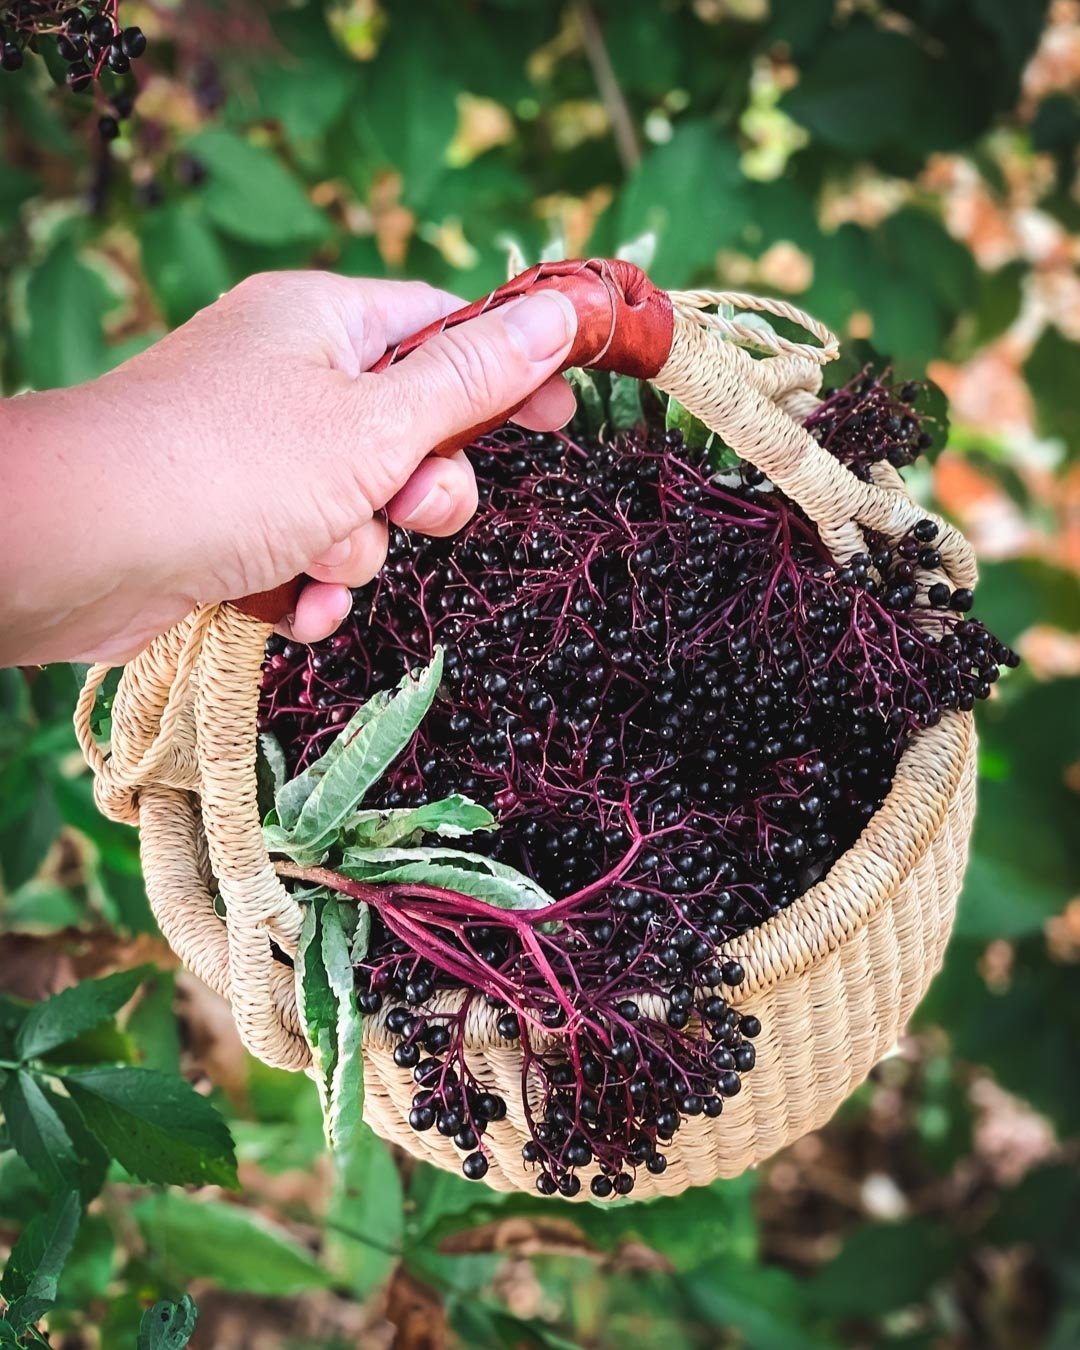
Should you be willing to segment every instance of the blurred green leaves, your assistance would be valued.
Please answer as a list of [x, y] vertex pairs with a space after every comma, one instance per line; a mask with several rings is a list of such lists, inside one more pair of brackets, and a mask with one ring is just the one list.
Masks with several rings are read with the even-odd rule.
[[223, 233], [241, 241], [268, 246], [320, 240], [330, 231], [325, 216], [311, 203], [302, 183], [270, 149], [224, 129], [207, 129], [188, 139], [188, 148], [207, 169], [207, 181], [196, 192], [207, 215]]

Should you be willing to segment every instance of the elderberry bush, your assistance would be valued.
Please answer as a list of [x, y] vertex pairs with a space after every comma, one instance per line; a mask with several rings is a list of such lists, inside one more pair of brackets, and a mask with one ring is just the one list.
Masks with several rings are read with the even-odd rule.
[[[40, 52], [45, 43], [53, 43], [60, 62], [66, 69], [66, 82], [72, 91], [80, 94], [107, 75], [126, 76], [133, 62], [145, 53], [148, 41], [138, 26], [121, 26], [118, 14], [118, 0], [90, 0], [74, 6], [67, 0], [12, 0], [0, 12], [0, 67], [11, 72], [23, 67], [26, 52]], [[113, 93], [109, 111], [98, 119], [100, 137], [108, 142], [119, 134], [119, 121], [131, 114], [134, 96], [131, 89]]]
[[[643, 427], [606, 440], [505, 429], [472, 447], [481, 500], [475, 519], [452, 540], [425, 540], [394, 530], [385, 571], [357, 594], [353, 615], [341, 634], [310, 650], [272, 639], [265, 668], [259, 725], [279, 740], [294, 773], [315, 762], [358, 706], [443, 650], [441, 691], [407, 747], [364, 803], [391, 812], [461, 796], [492, 810], [499, 828], [469, 838], [469, 850], [522, 873], [556, 899], [542, 911], [505, 912], [434, 886], [398, 885], [376, 909], [371, 943], [356, 973], [360, 1009], [385, 1016], [398, 1066], [416, 1080], [411, 1126], [453, 1137], [469, 1178], [487, 1172], [482, 1135], [507, 1104], [473, 1076], [464, 1053], [466, 1023], [478, 1002], [503, 1040], [523, 1051], [522, 1106], [530, 1137], [522, 1153], [542, 1194], [577, 1195], [586, 1171], [593, 1196], [628, 1195], [639, 1167], [661, 1174], [674, 1136], [688, 1116], [717, 1116], [755, 1062], [756, 1019], [737, 1015], [723, 995], [746, 978], [739, 962], [717, 960], [717, 948], [789, 907], [851, 846], [890, 790], [897, 761], [914, 733], [984, 697], [1015, 655], [966, 614], [973, 596], [942, 581], [934, 521], [922, 520], [899, 542], [868, 536], [867, 550], [837, 565], [801, 512], [750, 470], [718, 481], [677, 432]], [[922, 433], [906, 387], [899, 396], [866, 374], [824, 403], [808, 423], [826, 446], [863, 471], [901, 442], [917, 453]]]

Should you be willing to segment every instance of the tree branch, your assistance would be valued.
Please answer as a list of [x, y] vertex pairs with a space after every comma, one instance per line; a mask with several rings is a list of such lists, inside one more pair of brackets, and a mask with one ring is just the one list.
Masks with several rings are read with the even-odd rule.
[[627, 172], [631, 171], [641, 162], [642, 154], [632, 113], [619, 83], [606, 46], [600, 24], [591, 0], [574, 0], [573, 9], [580, 23], [584, 48], [599, 94], [611, 121], [616, 148], [620, 161]]

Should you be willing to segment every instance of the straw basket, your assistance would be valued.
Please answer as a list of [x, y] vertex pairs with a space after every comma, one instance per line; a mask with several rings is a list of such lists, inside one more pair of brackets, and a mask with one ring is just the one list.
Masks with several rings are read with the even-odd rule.
[[[915, 737], [901, 759], [887, 800], [829, 874], [781, 914], [721, 949], [744, 964], [746, 981], [724, 997], [762, 1022], [757, 1065], [720, 1119], [688, 1118], [662, 1176], [640, 1172], [634, 1198], [668, 1194], [738, 1173], [825, 1122], [895, 1042], [942, 960], [964, 869], [974, 807], [975, 739], [971, 714], [952, 713]], [[89, 729], [94, 700], [107, 668], [91, 670], [75, 716], [81, 744], [96, 777], [96, 800], [107, 815], [139, 826], [147, 892], [162, 932], [185, 965], [230, 1002], [245, 1046], [268, 1064], [303, 1071], [311, 1058], [299, 1025], [289, 956], [295, 951], [303, 914], [276, 874], [262, 841], [256, 797], [256, 713], [265, 641], [291, 601], [286, 588], [245, 602], [202, 606], [127, 665], [113, 703], [111, 752], [103, 756]], [[863, 528], [895, 541], [927, 513], [910, 499], [894, 469], [878, 465], [873, 482], [861, 482], [816, 443], [801, 424], [815, 403], [823, 364], [837, 355], [835, 337], [785, 302], [702, 291], [664, 294], [629, 264], [597, 261], [542, 265], [435, 327], [440, 328], [534, 288], [556, 287], [572, 298], [579, 315], [579, 336], [567, 364], [596, 365], [649, 379], [678, 400], [805, 511], [837, 560], [863, 550]], [[498, 1189], [533, 1189], [534, 1176], [520, 1158], [526, 1131], [521, 1109], [520, 1050], [495, 1032], [496, 1012], [474, 999], [466, 1043], [478, 1080], [507, 1098], [508, 1116], [484, 1135], [491, 1163], [485, 1182]], [[365, 1021], [365, 1116], [377, 1133], [438, 1166], [458, 1169], [461, 1157], [449, 1138], [412, 1132], [406, 1121], [415, 1085], [391, 1058], [394, 1041], [378, 1014]], [[941, 575], [956, 587], [972, 585], [976, 575], [969, 545], [955, 529], [940, 521]], [[791, 342], [767, 328], [712, 312], [725, 306], [777, 314], [802, 326], [818, 343]], [[427, 331], [382, 358], [381, 368], [415, 348]]]

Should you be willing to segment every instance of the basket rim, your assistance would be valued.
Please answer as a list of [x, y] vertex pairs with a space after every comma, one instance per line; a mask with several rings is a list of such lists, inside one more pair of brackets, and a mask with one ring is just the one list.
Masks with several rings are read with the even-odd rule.
[[[852, 846], [837, 859], [827, 874], [785, 910], [749, 932], [718, 947], [718, 954], [741, 961], [747, 976], [740, 986], [719, 990], [731, 1005], [738, 1007], [787, 979], [804, 974], [866, 926], [894, 895], [899, 884], [933, 845], [950, 811], [977, 745], [972, 713], [946, 713], [939, 724], [916, 733], [898, 762], [892, 788]], [[465, 1049], [478, 1050], [495, 1046], [514, 1047], [495, 1032], [496, 1012], [481, 1001], [474, 1001], [466, 1022]], [[385, 1050], [397, 1042], [385, 1026], [387, 1007], [364, 1019], [363, 1045], [368, 1050]], [[431, 1016], [458, 1012], [464, 994], [448, 990], [416, 1011]]]

